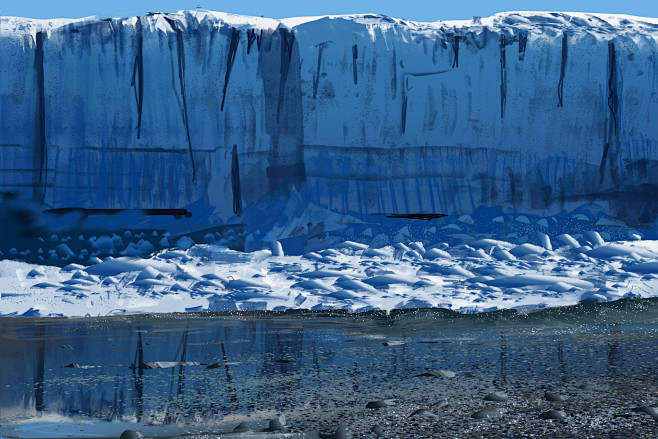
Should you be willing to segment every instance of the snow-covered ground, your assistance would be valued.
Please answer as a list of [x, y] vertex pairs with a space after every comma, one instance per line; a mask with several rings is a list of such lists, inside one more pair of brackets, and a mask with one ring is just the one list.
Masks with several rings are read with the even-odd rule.
[[521, 310], [574, 304], [583, 300], [609, 301], [625, 297], [658, 297], [658, 241], [642, 240], [605, 242], [598, 232], [590, 231], [576, 238], [566, 234], [550, 237], [537, 231], [536, 244], [517, 244], [488, 238], [471, 240], [451, 245], [442, 242], [425, 247], [419, 242], [400, 242], [377, 249], [352, 241], [342, 241], [327, 249], [296, 256], [284, 255], [277, 241], [270, 250], [240, 253], [218, 245], [201, 244], [185, 249], [162, 250], [150, 258], [108, 257], [103, 260], [92, 258], [89, 266], [71, 264], [64, 267], [37, 265], [11, 260], [0, 261], [0, 315], [19, 316], [101, 316], [124, 313], [206, 311], [309, 309], [344, 309], [355, 312], [379, 309], [438, 307], [467, 312], [507, 309]]

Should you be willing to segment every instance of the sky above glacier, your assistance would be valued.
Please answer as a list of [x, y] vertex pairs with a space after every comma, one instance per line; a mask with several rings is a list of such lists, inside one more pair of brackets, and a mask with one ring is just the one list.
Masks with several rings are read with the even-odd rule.
[[285, 0], [274, 1], [270, 0], [227, 1], [221, 0], [80, 0], [0, 0], [0, 16], [19, 16], [35, 18], [77, 18], [95, 15], [100, 18], [143, 15], [149, 12], [173, 12], [183, 9], [194, 9], [198, 7], [218, 11], [275, 18], [334, 14], [377, 13], [418, 21], [469, 19], [475, 16], [488, 16], [498, 12], [531, 10], [544, 11], [619, 13], [642, 16], [658, 17], [658, 2], [646, 0], [525, 0], [481, 0], [459, 1], [437, 0]]

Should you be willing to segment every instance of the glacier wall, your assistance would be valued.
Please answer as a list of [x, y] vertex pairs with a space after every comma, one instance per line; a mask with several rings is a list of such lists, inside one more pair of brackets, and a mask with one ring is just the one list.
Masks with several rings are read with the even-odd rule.
[[479, 206], [510, 206], [518, 210], [549, 214], [587, 202], [600, 202], [615, 217], [630, 224], [652, 224], [658, 216], [658, 174], [653, 172], [658, 162], [657, 19], [589, 14], [507, 13], [473, 21], [417, 23], [375, 15], [274, 20], [210, 12], [185, 12], [106, 20], [35, 20], [6, 17], [0, 19], [0, 187], [50, 208], [188, 208], [193, 214], [189, 227], [242, 222], [275, 238], [305, 233], [381, 213], [469, 213]]

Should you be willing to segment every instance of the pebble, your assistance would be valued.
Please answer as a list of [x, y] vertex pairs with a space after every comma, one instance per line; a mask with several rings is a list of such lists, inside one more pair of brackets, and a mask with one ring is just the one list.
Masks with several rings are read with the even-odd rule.
[[642, 413], [648, 414], [656, 420], [658, 421], [658, 409], [653, 407], [644, 406], [640, 406], [632, 409], [633, 412]]
[[471, 418], [478, 419], [493, 419], [502, 417], [504, 413], [503, 409], [499, 408], [490, 408], [486, 409], [480, 410], [471, 415]]
[[418, 409], [409, 415], [409, 417], [419, 416], [424, 417], [438, 418], [439, 417], [435, 414], [425, 409]]
[[436, 370], [438, 371], [433, 371], [425, 372], [414, 376], [417, 377], [423, 377], [427, 376], [438, 377], [452, 378], [456, 376], [456, 373], [452, 371], [444, 370]]
[[382, 435], [384, 431], [382, 427], [378, 424], [374, 424], [376, 425], [372, 426], [371, 431], [379, 436], [381, 436]]
[[376, 400], [378, 401], [372, 401], [367, 403], [366, 408], [371, 409], [376, 409], [389, 407], [394, 405], [392, 402], [388, 401], [380, 400]]
[[246, 432], [251, 430], [251, 429], [247, 423], [246, 421], [242, 421], [240, 424], [233, 429], [233, 432]]
[[562, 420], [566, 419], [566, 415], [565, 412], [558, 410], [551, 410], [544, 412], [539, 415], [539, 419], [546, 420]]
[[499, 392], [494, 392], [487, 394], [484, 398], [485, 401], [502, 402], [506, 402], [508, 401], [508, 397], [505, 393]]
[[569, 397], [565, 395], [562, 395], [550, 392], [545, 392], [544, 397], [547, 401], [552, 402], [563, 402], [569, 399]]

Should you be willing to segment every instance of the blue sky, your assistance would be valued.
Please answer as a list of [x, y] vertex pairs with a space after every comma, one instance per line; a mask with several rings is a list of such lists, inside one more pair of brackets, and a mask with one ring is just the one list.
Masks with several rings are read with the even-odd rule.
[[294, 16], [361, 13], [381, 13], [391, 16], [420, 21], [427, 21], [461, 19], [469, 19], [474, 15], [487, 16], [497, 12], [520, 10], [620, 13], [643, 16], [658, 17], [658, 1], [654, 0], [464, 0], [329, 0], [322, 1], [306, 0], [105, 0], [0, 0], [0, 15], [39, 18], [76, 18], [95, 15], [101, 18], [138, 15], [142, 15], [148, 12], [174, 12], [181, 9], [193, 9], [197, 7], [219, 11], [277, 18]]

